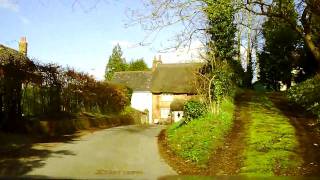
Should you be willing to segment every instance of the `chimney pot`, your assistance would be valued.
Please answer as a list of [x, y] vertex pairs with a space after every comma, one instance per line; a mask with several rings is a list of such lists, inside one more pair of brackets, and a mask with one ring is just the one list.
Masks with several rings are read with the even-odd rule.
[[21, 37], [19, 43], [19, 52], [23, 54], [25, 56], [27, 56], [27, 52], [28, 44], [26, 38], [27, 37]]
[[158, 65], [161, 64], [162, 64], [161, 57], [161, 55], [159, 55], [159, 59], [157, 59], [155, 55], [153, 62], [152, 71], [155, 71]]

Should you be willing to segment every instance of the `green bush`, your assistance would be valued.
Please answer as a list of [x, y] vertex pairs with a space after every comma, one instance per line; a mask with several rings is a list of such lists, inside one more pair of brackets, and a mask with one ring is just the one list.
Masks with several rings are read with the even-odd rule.
[[320, 118], [320, 75], [316, 76], [290, 88], [287, 92], [287, 96], [290, 101], [300, 105], [316, 115]]
[[194, 100], [190, 100], [186, 102], [183, 109], [184, 111], [184, 116], [186, 120], [190, 120], [195, 119], [201, 117], [206, 113], [206, 109], [205, 104], [199, 101]]
[[172, 150], [179, 156], [187, 160], [191, 160], [201, 166], [205, 165], [208, 161], [212, 152], [218, 148], [223, 144], [225, 135], [229, 132], [232, 127], [233, 123], [233, 114], [235, 106], [233, 102], [229, 100], [224, 100], [221, 106], [222, 110], [219, 114], [215, 115], [211, 113], [206, 113], [202, 116], [194, 120], [183, 126], [180, 126], [179, 122], [175, 123], [168, 128], [167, 132], [168, 144], [171, 150]]

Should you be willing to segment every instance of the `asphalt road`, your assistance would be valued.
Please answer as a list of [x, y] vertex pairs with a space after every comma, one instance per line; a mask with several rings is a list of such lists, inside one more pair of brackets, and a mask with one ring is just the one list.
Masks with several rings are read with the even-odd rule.
[[94, 132], [81, 137], [75, 141], [59, 144], [54, 147], [50, 150], [63, 153], [55, 154], [50, 156], [43, 162], [43, 166], [35, 168], [28, 172], [27, 176], [39, 177], [62, 178], [127, 178], [150, 179], [154, 179], [168, 175], [176, 175], [176, 173], [159, 155], [157, 144], [157, 136], [162, 128], [161, 126], [144, 127], [132, 125], [133, 126], [122, 126]]

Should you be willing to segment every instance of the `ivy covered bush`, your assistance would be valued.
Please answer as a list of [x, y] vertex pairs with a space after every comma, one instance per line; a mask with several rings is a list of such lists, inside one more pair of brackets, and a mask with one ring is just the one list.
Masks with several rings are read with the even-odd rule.
[[289, 100], [300, 105], [310, 111], [316, 115], [320, 118], [320, 75], [318, 75], [301, 83], [296, 86], [293, 87], [288, 90], [287, 95]]
[[201, 117], [204, 115], [205, 115], [206, 111], [207, 111], [204, 103], [201, 102], [196, 100], [190, 100], [186, 102], [183, 109], [184, 111], [184, 116], [187, 121]]

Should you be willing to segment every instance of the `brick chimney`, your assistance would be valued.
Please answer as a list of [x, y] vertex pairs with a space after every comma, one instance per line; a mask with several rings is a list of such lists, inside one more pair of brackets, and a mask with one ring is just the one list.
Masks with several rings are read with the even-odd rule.
[[162, 64], [161, 55], [159, 55], [159, 59], [156, 58], [156, 55], [153, 60], [152, 71], [154, 72], [159, 64]]
[[21, 37], [19, 43], [19, 52], [26, 56], [27, 56], [27, 52], [28, 44], [26, 38], [27, 37]]

